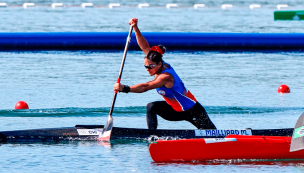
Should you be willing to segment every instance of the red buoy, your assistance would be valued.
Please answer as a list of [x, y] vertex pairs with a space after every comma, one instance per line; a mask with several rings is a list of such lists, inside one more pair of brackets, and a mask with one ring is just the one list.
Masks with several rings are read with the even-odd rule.
[[283, 84], [279, 86], [278, 89], [278, 93], [290, 93], [290, 89], [287, 85]]
[[29, 107], [27, 103], [23, 101], [18, 101], [15, 105], [15, 109], [29, 109]]

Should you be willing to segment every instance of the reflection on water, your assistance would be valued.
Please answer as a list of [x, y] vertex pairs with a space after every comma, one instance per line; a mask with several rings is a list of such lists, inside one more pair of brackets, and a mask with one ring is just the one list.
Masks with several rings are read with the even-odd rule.
[[[1, 169], [5, 171], [11, 170], [22, 171], [33, 169], [37, 170], [39, 172], [43, 172], [50, 169], [55, 172], [58, 172], [64, 170], [76, 170], [79, 172], [85, 171], [94, 172], [102, 172], [103, 170], [123, 172], [184, 172], [185, 170], [193, 172], [235, 172], [239, 173], [244, 171], [249, 172], [293, 172], [294, 170], [303, 171], [304, 160], [281, 160], [275, 161], [237, 160], [223, 161], [219, 160], [199, 162], [191, 162], [157, 163], [153, 162], [148, 151], [149, 144], [147, 141], [115, 140], [109, 143], [88, 141], [70, 141], [53, 143], [55, 142], [34, 143], [0, 144], [3, 151], [0, 160], [2, 164]], [[16, 165], [26, 164], [21, 168]]]

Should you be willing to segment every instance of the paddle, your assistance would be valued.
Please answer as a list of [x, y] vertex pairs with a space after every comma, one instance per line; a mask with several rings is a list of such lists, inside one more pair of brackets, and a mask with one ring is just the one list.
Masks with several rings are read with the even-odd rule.
[[290, 151], [291, 152], [292, 152], [304, 149], [304, 113], [302, 113], [302, 114], [297, 121], [296, 125], [295, 126], [291, 142]]
[[[105, 127], [104, 127], [102, 132], [99, 136], [98, 141], [109, 141], [110, 139], [111, 134], [113, 125], [113, 119], [112, 114], [117, 95], [117, 91], [115, 91], [114, 96], [111, 107], [108, 117], [107, 123]], [[131, 26], [129, 32], [127, 39], [127, 41], [125, 47], [122, 61], [119, 74], [117, 81], [117, 83], [120, 83], [121, 78], [124, 65], [126, 56], [130, 41], [131, 41], [131, 35], [133, 28], [133, 26]]]

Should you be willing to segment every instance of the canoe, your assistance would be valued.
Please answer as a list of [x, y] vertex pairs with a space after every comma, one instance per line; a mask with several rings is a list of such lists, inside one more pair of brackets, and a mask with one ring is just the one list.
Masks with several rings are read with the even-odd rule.
[[304, 159], [304, 150], [294, 151], [296, 152], [290, 152], [291, 137], [285, 136], [256, 136], [234, 135], [229, 135], [224, 138], [212, 138], [192, 139], [170, 140], [159, 140], [150, 144], [149, 149], [150, 154], [152, 159], [156, 162], [184, 162], [197, 161], [220, 160], [232, 160], [236, 159], [249, 160], [266, 160], [289, 159]]
[[[251, 129], [235, 130], [231, 129], [221, 130], [205, 130], [177, 129], [162, 129], [154, 130], [135, 128], [131, 128], [113, 127], [111, 136], [111, 140], [114, 139], [143, 139], [152, 138], [156, 139], [161, 138], [184, 138], [188, 139], [199, 138], [223, 138], [230, 134], [249, 135], [256, 135], [279, 136], [292, 136], [293, 128], [279, 129]], [[0, 131], [0, 142], [37, 142], [53, 142], [71, 140], [88, 140], [93, 141], [97, 139], [102, 131], [104, 126], [102, 125], [77, 125], [73, 127], [50, 128], [36, 129], [21, 130], [5, 131]]]

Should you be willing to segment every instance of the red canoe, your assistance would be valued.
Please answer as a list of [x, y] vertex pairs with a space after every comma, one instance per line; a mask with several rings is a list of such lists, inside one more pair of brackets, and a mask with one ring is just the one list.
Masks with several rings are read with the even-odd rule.
[[174, 140], [164, 141], [160, 140], [150, 144], [149, 151], [152, 158], [155, 162], [169, 162], [192, 161], [203, 161], [219, 159], [220, 160], [245, 159], [245, 160], [254, 159], [268, 160], [269, 159], [304, 159], [304, 150], [293, 152], [289, 152], [291, 140], [291, 137], [263, 136], [252, 136], [234, 135], [230, 135], [225, 138], [197, 139], [188, 139]]

